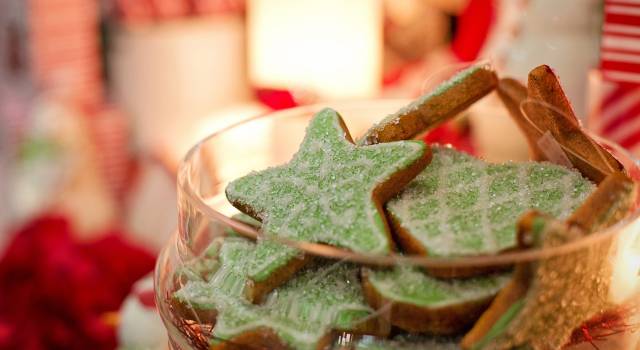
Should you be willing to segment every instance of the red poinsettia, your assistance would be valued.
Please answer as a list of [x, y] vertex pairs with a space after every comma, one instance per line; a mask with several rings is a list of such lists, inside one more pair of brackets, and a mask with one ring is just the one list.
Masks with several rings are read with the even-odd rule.
[[144, 250], [122, 240], [117, 232], [111, 232], [101, 236], [99, 240], [91, 242], [75, 242], [69, 223], [62, 217], [43, 217], [32, 222], [17, 233], [0, 260], [0, 349], [23, 349], [28, 350], [51, 349], [113, 349], [116, 345], [115, 328], [106, 315], [118, 310], [134, 282], [152, 270], [155, 258]]

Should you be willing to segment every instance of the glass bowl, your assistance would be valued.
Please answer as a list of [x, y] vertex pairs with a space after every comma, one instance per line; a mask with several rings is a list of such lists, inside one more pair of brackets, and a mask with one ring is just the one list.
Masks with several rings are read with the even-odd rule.
[[[314, 113], [325, 107], [332, 107], [340, 113], [353, 136], [357, 137], [384, 116], [394, 112], [410, 101], [404, 100], [375, 100], [369, 101], [328, 103], [283, 110], [253, 118], [219, 131], [203, 140], [189, 151], [179, 169], [178, 188], [179, 227], [159, 256], [155, 273], [156, 297], [158, 308], [169, 334], [172, 349], [209, 349], [215, 319], [213, 313], [198, 312], [175, 304], [173, 294], [184, 285], [184, 268], [198, 264], [213, 242], [221, 242], [229, 238], [231, 229], [245, 237], [256, 238], [261, 232], [229, 217], [237, 212], [226, 199], [224, 191], [227, 183], [250, 172], [285, 163], [291, 159], [303, 138], [306, 126]], [[595, 344], [600, 349], [636, 349], [638, 336], [634, 326], [639, 322], [634, 302], [640, 295], [638, 272], [640, 268], [639, 210], [634, 209], [627, 217], [610, 228], [552, 248], [513, 251], [498, 255], [450, 258], [442, 258], [395, 254], [386, 256], [361, 254], [321, 244], [282, 240], [281, 243], [293, 246], [307, 254], [340, 264], [354, 264], [360, 266], [417, 266], [429, 269], [466, 268], [502, 269], [506, 266], [528, 262], [541, 262], [547, 259], [561, 259], [578, 254], [587, 259], [603, 254], [599, 247], [610, 244], [606, 259], [612, 266], [607, 275], [597, 277], [612, 279], [607, 294], [608, 310], [625, 310], [615, 324], [609, 321], [594, 331], [577, 323], [575, 345], [565, 347], [573, 349], [588, 349]], [[379, 336], [357, 336], [347, 333], [331, 332], [325, 348], [346, 349], [356, 348], [375, 349]], [[626, 167], [628, 173], [637, 181], [638, 165], [634, 158], [617, 146], [601, 140]], [[457, 348], [436, 340], [424, 337], [411, 348]], [[557, 318], [564, 318], [562, 300], [545, 300], [548, 305], [558, 304]], [[230, 342], [226, 348], [253, 348], [249, 345], [235, 346]], [[268, 348], [281, 346], [263, 344], [254, 348]], [[491, 153], [479, 155], [491, 160]], [[216, 339], [215, 344], [224, 344], [225, 340]], [[487, 138], [486, 135], [473, 135], [474, 138]], [[492, 132], [490, 128], [483, 128], [482, 133]], [[392, 311], [386, 309], [386, 318]], [[255, 345], [261, 343], [254, 338]], [[584, 302], [576, 299], [573, 303]]]

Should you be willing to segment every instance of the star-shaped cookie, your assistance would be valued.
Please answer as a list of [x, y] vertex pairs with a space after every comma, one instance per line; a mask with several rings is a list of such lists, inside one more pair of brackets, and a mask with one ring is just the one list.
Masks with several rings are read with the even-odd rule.
[[261, 221], [265, 239], [259, 240], [254, 259], [254, 265], [249, 272], [254, 292], [249, 293], [254, 300], [285, 281], [308, 261], [298, 251], [267, 239], [274, 236], [301, 241], [325, 243], [354, 251], [378, 254], [388, 254], [392, 249], [393, 245], [381, 205], [399, 191], [428, 164], [431, 154], [429, 147], [421, 141], [399, 141], [366, 146], [355, 146], [338, 112], [331, 109], [323, 109], [315, 115], [311, 121], [299, 150], [289, 163], [249, 174], [230, 183], [226, 189], [227, 198], [235, 207]]
[[[321, 264], [307, 268], [283, 285], [270, 293], [263, 304], [256, 305], [249, 302], [243, 297], [246, 290], [246, 269], [251, 265], [252, 253], [257, 245], [241, 237], [230, 237], [217, 242], [217, 256], [205, 258], [216, 264], [209, 277], [188, 279], [174, 295], [175, 301], [190, 311], [189, 316], [213, 327], [210, 337], [210, 349], [245, 349], [247, 344], [256, 349], [319, 349], [330, 340], [332, 330], [347, 331], [352, 333], [377, 334], [373, 327], [373, 309], [366, 304], [358, 276], [359, 267], [343, 263]], [[202, 319], [202, 314], [208, 318]]]

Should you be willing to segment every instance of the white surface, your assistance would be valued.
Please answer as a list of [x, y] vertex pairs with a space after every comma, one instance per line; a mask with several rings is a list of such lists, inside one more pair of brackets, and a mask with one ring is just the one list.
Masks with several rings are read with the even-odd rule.
[[529, 152], [527, 143], [523, 134], [520, 130], [507, 111], [494, 94], [480, 101], [470, 108], [469, 112], [472, 129], [474, 146], [482, 157], [489, 162], [522, 161], [529, 159]]
[[142, 146], [147, 148], [155, 146], [159, 143], [171, 144], [190, 127], [195, 120], [207, 115], [213, 110], [246, 100], [250, 94], [245, 76], [244, 23], [241, 17], [232, 15], [220, 16], [125, 28], [116, 33], [113, 54], [111, 58], [114, 92], [117, 101], [133, 118], [135, 131]]
[[177, 208], [177, 198], [175, 180], [160, 164], [145, 160], [141, 165], [140, 173], [136, 185], [129, 196], [126, 205], [126, 231], [131, 240], [140, 244], [151, 251], [158, 252], [164, 245], [177, 226], [178, 213]]
[[167, 333], [160, 317], [156, 310], [148, 308], [141, 304], [136, 294], [144, 291], [148, 292], [153, 290], [153, 278], [151, 274], [136, 283], [133, 287], [133, 292], [126, 298], [120, 311], [120, 324], [118, 328], [118, 350], [163, 350], [167, 349], [168, 339]]
[[528, 72], [533, 68], [542, 64], [546, 64], [552, 67], [560, 77], [562, 85], [579, 117], [586, 118], [588, 71], [597, 66], [598, 60], [600, 37], [599, 33], [601, 24], [599, 19], [602, 15], [602, 1], [596, 0], [531, 0], [523, 17], [521, 31], [513, 43], [507, 54], [506, 74], [526, 82]]

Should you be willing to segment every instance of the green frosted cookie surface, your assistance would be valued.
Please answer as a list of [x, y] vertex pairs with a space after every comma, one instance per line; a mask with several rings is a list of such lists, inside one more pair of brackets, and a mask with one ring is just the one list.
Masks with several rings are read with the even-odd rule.
[[421, 96], [409, 104], [403, 107], [395, 113], [389, 115], [368, 130], [357, 142], [360, 145], [375, 143], [378, 141], [375, 138], [371, 139], [378, 131], [391, 124], [399, 123], [401, 117], [417, 110], [431, 99], [440, 95], [441, 95], [462, 82], [471, 75], [485, 67], [481, 65], [474, 65], [459, 72], [449, 79], [441, 83], [433, 90]]
[[175, 293], [174, 297], [186, 305], [190, 305], [193, 309], [204, 310], [211, 309], [220, 310], [231, 305], [245, 302], [244, 291], [247, 281], [246, 272], [255, 244], [243, 238], [231, 237], [217, 242], [218, 255], [199, 259], [204, 263], [217, 268], [204, 279], [191, 279]]
[[244, 292], [248, 278], [246, 272], [252, 261], [255, 244], [242, 238], [227, 238], [220, 248], [218, 270], [207, 280], [190, 280], [173, 295], [180, 302], [198, 309], [213, 309], [217, 311], [217, 317], [212, 336], [213, 343], [231, 339], [243, 333], [263, 328], [269, 328], [285, 343], [296, 349], [314, 349], [322, 337], [335, 328], [347, 330], [355, 326], [359, 320], [369, 315], [373, 311], [365, 302], [358, 276], [358, 267], [340, 263], [309, 268], [302, 271], [285, 284], [268, 294], [263, 304], [258, 305], [252, 304], [245, 299]]
[[[419, 141], [402, 141], [362, 147], [356, 146], [347, 140], [338, 113], [330, 109], [324, 109], [315, 115], [307, 129], [305, 137], [299, 150], [290, 162], [284, 165], [249, 174], [230, 183], [226, 189], [226, 195], [230, 202], [241, 209], [249, 209], [263, 224], [262, 229], [266, 237], [275, 236], [304, 241], [325, 243], [349, 249], [356, 252], [388, 254], [391, 246], [385, 227], [383, 215], [379, 212], [372, 198], [374, 189], [391, 178], [394, 174], [407, 168], [424, 156], [428, 146]], [[260, 242], [258, 258], [253, 262], [254, 268], [248, 274], [259, 281], [284, 265], [296, 254], [295, 250], [272, 246], [263, 247]]]
[[355, 347], [356, 350], [458, 350], [462, 349], [458, 345], [458, 341], [454, 339], [440, 338], [410, 335], [400, 335], [402, 336], [397, 336], [392, 339], [385, 340], [369, 336], [365, 336], [359, 341]]
[[494, 295], [510, 280], [510, 274], [494, 274], [465, 279], [437, 279], [426, 274], [415, 267], [397, 267], [392, 269], [382, 270], [367, 270], [368, 280], [378, 293], [388, 300], [405, 303], [428, 308], [442, 308], [466, 302], [485, 299]]
[[[238, 213], [231, 216], [232, 219], [252, 227], [256, 229], [260, 228], [262, 224], [250, 216], [246, 214], [242, 213]], [[228, 236], [235, 236], [233, 237], [243, 236], [242, 234], [236, 231], [231, 227], [225, 227], [225, 234]]]
[[565, 218], [586, 199], [595, 188], [594, 184], [583, 178], [579, 172], [546, 162], [534, 162], [491, 164], [456, 150], [444, 147], [433, 147], [433, 160], [397, 197], [387, 203], [386, 208], [399, 225], [425, 247], [429, 255], [445, 257], [484, 254], [493, 254], [516, 245], [516, 223], [520, 215], [531, 209], [536, 209], [559, 218]]

